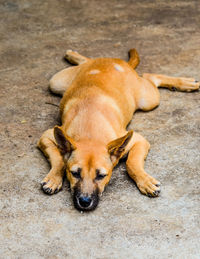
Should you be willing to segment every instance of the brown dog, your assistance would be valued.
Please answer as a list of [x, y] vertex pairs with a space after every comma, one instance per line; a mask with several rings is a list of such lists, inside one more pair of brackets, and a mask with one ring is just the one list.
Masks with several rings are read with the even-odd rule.
[[99, 197], [110, 180], [113, 169], [122, 157], [128, 154], [126, 165], [129, 176], [133, 179], [142, 193], [154, 197], [158, 196], [160, 192], [160, 183], [144, 171], [144, 161], [149, 151], [150, 145], [146, 139], [139, 134], [131, 130], [127, 132], [126, 127], [132, 118], [134, 112], [139, 109], [145, 111], [149, 111], [159, 105], [160, 99], [159, 91], [157, 87], [165, 87], [182, 91], [192, 91], [198, 89], [200, 84], [192, 78], [175, 78], [162, 75], [152, 74], [144, 74], [141, 78], [134, 70], [140, 61], [136, 50], [133, 49], [129, 51], [130, 59], [128, 63], [119, 59], [111, 58], [104, 58], [90, 59], [82, 56], [76, 52], [71, 51], [67, 51], [66, 56], [67, 60], [72, 63], [78, 65], [65, 69], [54, 75], [50, 81], [50, 87], [51, 91], [57, 94], [64, 95], [61, 101], [60, 108], [62, 123], [61, 127], [57, 126], [53, 129], [45, 131], [38, 143], [38, 146], [49, 159], [52, 167], [50, 171], [42, 182], [42, 187], [45, 193], [52, 194], [57, 192], [61, 189], [65, 170], [73, 193], [74, 204], [77, 209], [82, 210], [90, 210], [95, 209], [98, 203]]

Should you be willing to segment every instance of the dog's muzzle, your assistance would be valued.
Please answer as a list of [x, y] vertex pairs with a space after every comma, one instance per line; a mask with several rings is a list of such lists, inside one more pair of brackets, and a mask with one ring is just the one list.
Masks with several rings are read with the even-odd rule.
[[82, 211], [89, 211], [93, 210], [97, 207], [99, 200], [99, 198], [98, 191], [93, 192], [91, 195], [87, 194], [85, 194], [81, 193], [79, 189], [77, 188], [74, 189], [73, 199], [75, 208]]

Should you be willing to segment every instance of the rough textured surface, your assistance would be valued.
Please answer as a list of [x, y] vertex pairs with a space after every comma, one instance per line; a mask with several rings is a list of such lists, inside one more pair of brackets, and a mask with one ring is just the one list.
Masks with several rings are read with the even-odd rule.
[[110, 184], [106, 190], [96, 211], [82, 214], [74, 209], [67, 183], [61, 192], [53, 196], [48, 196], [42, 193], [39, 182], [49, 170], [48, 164], [36, 147], [36, 143], [43, 131], [59, 123], [58, 108], [48, 103], [59, 104], [60, 99], [48, 92], [48, 81], [51, 76], [68, 65], [62, 58], [66, 49], [74, 49], [89, 57], [109, 56], [127, 59], [127, 51], [133, 47], [137, 48], [141, 58], [141, 63], [137, 72], [154, 72], [177, 76], [188, 76], [200, 79], [200, 31], [199, 27], [200, 13], [199, 2], [194, 0], [156, 1], [107, 0], [99, 1], [81, 0], [65, 0], [53, 1], [26, 0], [6, 1], [0, 1], [1, 74], [0, 89], [1, 116], [0, 121], [1, 138], [0, 213], [1, 232], [0, 239], [0, 258], [141, 258], [200, 258], [200, 225], [199, 218], [200, 210], [199, 165], [199, 139], [199, 93], [183, 93], [161, 90], [161, 103], [159, 108], [147, 113], [137, 112], [129, 127], [143, 134], [151, 142], [151, 149], [146, 164], [146, 170], [162, 182], [162, 192], [160, 198], [152, 199], [141, 195], [133, 183], [127, 176], [124, 163], [120, 164], [115, 170]]

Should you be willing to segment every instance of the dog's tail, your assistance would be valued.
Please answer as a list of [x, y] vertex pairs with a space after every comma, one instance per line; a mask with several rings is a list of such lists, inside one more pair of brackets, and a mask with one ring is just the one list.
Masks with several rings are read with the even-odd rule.
[[140, 61], [140, 59], [137, 51], [135, 50], [137, 49], [130, 49], [129, 52], [129, 59], [128, 64], [134, 69], [139, 65]]

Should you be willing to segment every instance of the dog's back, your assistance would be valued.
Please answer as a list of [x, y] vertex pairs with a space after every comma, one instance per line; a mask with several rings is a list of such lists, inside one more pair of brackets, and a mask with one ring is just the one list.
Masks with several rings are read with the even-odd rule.
[[82, 68], [75, 79], [65, 93], [61, 102], [61, 111], [63, 126], [66, 133], [70, 136], [76, 139], [77, 137], [81, 138], [88, 135], [93, 138], [99, 138], [100, 136], [105, 135], [105, 142], [115, 138], [124, 131], [124, 128], [131, 119], [135, 108], [134, 91], [134, 87], [137, 83], [137, 74], [128, 63], [119, 59], [105, 58], [99, 58], [97, 59], [93, 59], [82, 65]]

